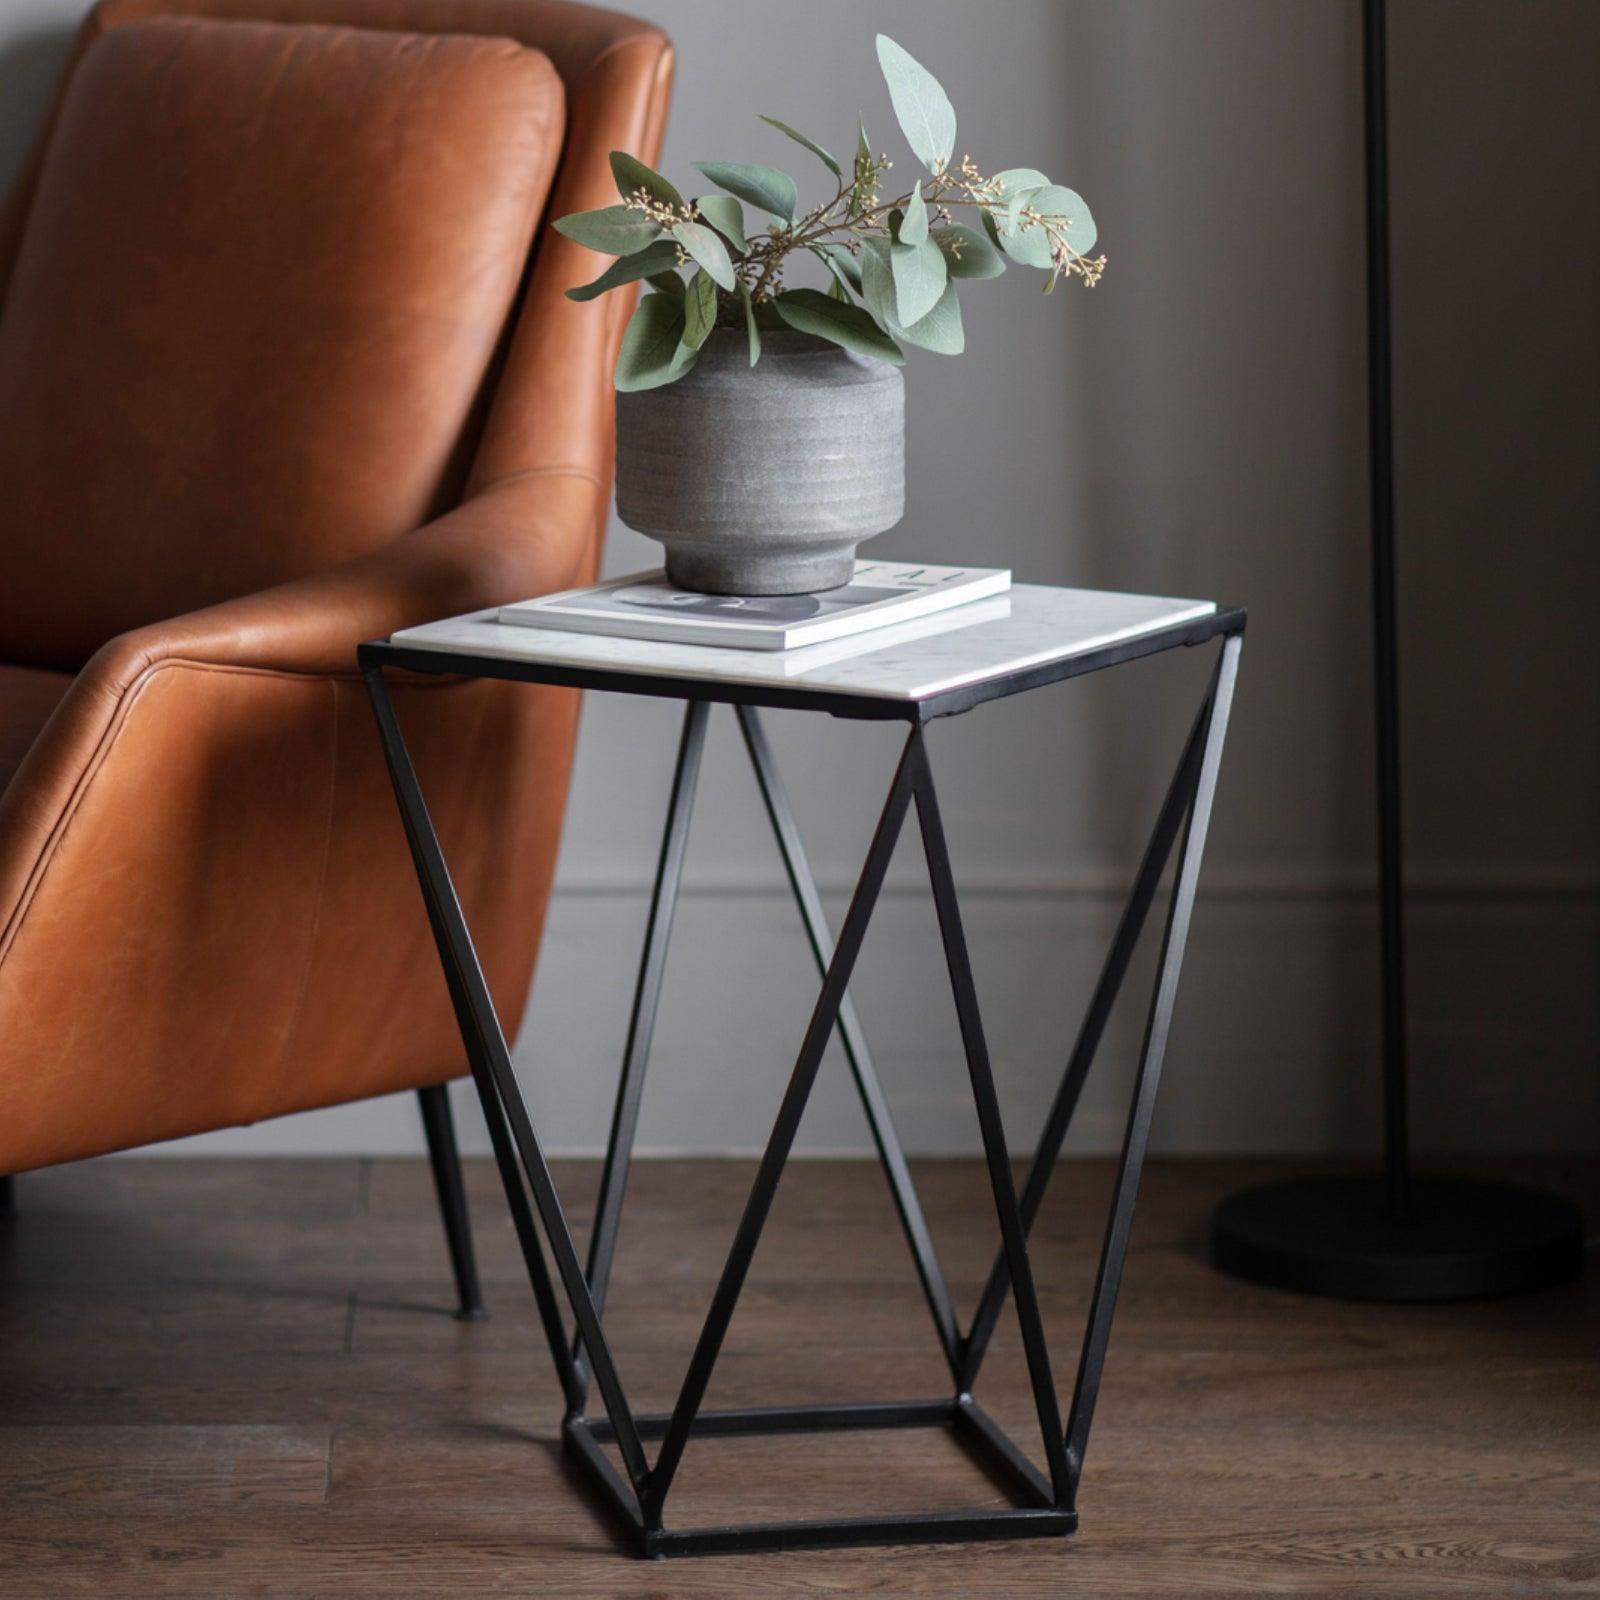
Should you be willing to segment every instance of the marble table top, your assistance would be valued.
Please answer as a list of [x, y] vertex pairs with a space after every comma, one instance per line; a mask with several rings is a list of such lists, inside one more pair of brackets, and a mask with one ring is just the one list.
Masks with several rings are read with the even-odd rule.
[[755, 651], [618, 638], [500, 624], [493, 609], [403, 630], [391, 637], [393, 647], [714, 684], [722, 683], [903, 702], [918, 702], [1197, 621], [1217, 613], [1216, 602], [1020, 584], [1001, 596], [854, 637], [782, 652]]

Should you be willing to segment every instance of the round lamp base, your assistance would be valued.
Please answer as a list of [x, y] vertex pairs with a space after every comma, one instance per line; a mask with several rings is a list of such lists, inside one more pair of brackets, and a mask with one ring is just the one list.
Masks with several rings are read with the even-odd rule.
[[1294, 1179], [1238, 1193], [1221, 1202], [1214, 1217], [1213, 1257], [1220, 1269], [1262, 1285], [1351, 1300], [1423, 1302], [1475, 1299], [1545, 1288], [1575, 1280], [1582, 1272], [1585, 1246], [1583, 1218], [1577, 1207], [1562, 1198], [1516, 1186], [1453, 1178], [1414, 1179], [1412, 1216], [1402, 1223], [1385, 1217], [1383, 1181], [1373, 1176]]

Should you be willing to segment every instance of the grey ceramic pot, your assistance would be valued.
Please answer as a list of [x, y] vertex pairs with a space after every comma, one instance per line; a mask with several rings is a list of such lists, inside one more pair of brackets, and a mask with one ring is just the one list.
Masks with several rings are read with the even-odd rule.
[[764, 332], [760, 362], [751, 368], [745, 332], [716, 329], [687, 376], [653, 390], [618, 394], [617, 505], [623, 523], [664, 543], [669, 581], [680, 588], [723, 594], [797, 594], [837, 587], [851, 579], [856, 544], [897, 524], [904, 510], [904, 384], [900, 368], [853, 355], [828, 342], [790, 330]]

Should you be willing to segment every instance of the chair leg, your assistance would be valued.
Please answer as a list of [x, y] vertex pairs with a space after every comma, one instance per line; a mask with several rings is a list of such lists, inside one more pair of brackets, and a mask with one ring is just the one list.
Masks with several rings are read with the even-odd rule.
[[2, 1175], [0, 1179], [0, 1220], [15, 1215], [15, 1197], [14, 1178], [9, 1175]]
[[458, 1320], [475, 1321], [486, 1318], [477, 1271], [468, 1211], [447, 1086], [437, 1085], [419, 1089], [417, 1093], [428, 1144], [434, 1181], [459, 1298]]

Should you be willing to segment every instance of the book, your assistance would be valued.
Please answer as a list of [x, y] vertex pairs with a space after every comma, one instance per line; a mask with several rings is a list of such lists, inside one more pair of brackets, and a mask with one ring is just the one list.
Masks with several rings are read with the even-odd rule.
[[815, 594], [784, 596], [726, 596], [679, 590], [668, 584], [662, 571], [644, 572], [499, 608], [498, 621], [504, 624], [661, 641], [752, 650], [783, 651], [844, 638], [935, 614], [1009, 590], [1010, 570], [859, 560], [849, 584]]
[[822, 668], [881, 651], [894, 651], [936, 635], [943, 637], [982, 623], [1003, 620], [1011, 614], [1012, 601], [1007, 593], [962, 604], [931, 615], [897, 623], [858, 635], [779, 652], [759, 653], [762, 665], [771, 664], [787, 678], [801, 678]]

